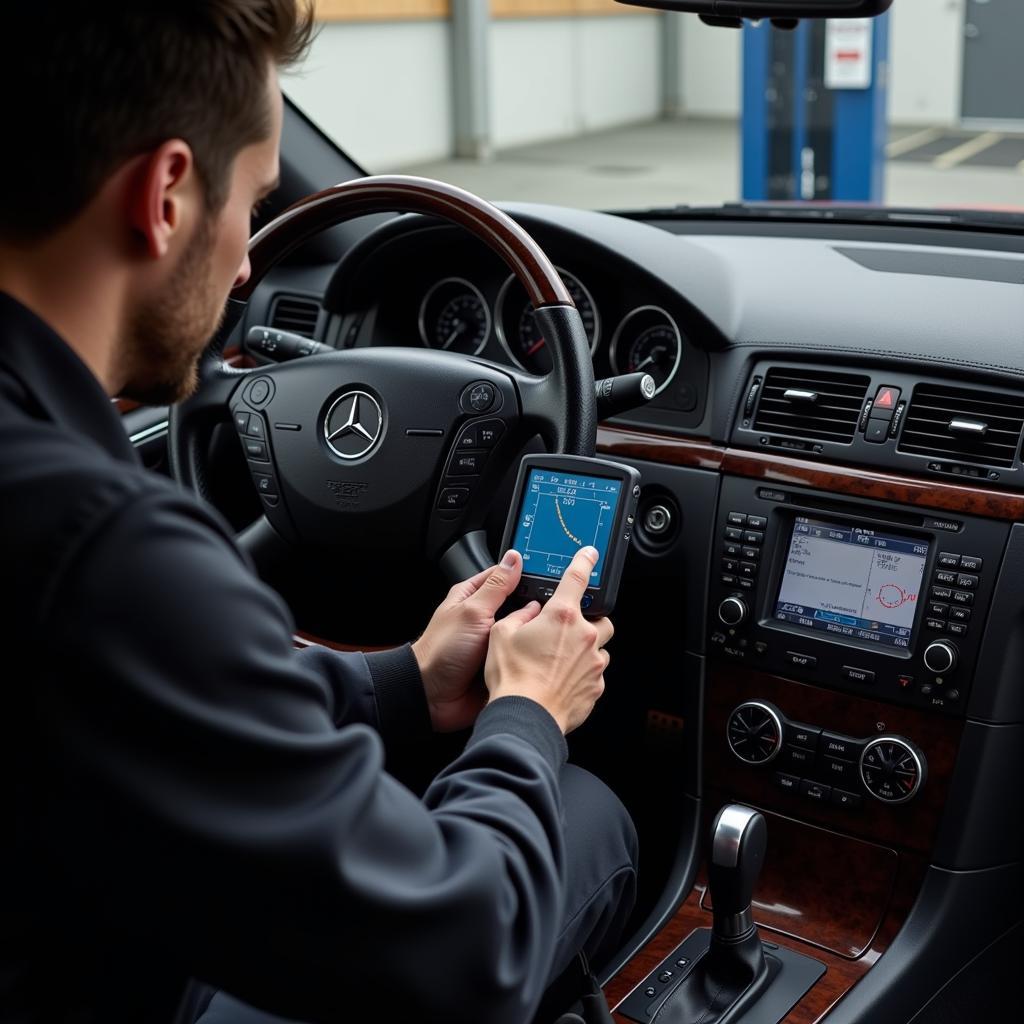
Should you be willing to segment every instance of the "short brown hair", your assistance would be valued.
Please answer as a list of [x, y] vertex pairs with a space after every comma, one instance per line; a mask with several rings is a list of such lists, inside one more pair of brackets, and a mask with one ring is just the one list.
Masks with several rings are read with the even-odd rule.
[[307, 0], [152, 0], [148, 3], [119, 0], [24, 0], [3, 13], [0, 49], [0, 90], [4, 111], [0, 124], [4, 145], [0, 165], [0, 239], [29, 241], [44, 237], [77, 216], [122, 162], [176, 137], [190, 143], [209, 209], [217, 211], [226, 199], [231, 166], [240, 149], [269, 135], [269, 111], [265, 98], [267, 67], [272, 62], [283, 68], [299, 60], [311, 42], [313, 18]]

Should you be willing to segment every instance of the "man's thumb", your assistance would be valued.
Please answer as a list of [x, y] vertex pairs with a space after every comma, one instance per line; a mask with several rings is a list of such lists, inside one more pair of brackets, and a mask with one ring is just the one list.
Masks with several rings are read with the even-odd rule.
[[506, 553], [501, 562], [487, 576], [483, 583], [469, 601], [479, 609], [489, 615], [494, 615], [520, 582], [522, 571], [522, 558], [514, 549]]

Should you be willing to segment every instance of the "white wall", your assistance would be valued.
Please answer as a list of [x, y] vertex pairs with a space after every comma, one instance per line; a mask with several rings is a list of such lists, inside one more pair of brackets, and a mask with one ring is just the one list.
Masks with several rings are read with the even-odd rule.
[[493, 144], [498, 148], [520, 145], [657, 117], [661, 108], [659, 16], [651, 16], [495, 20], [491, 25], [491, 84]]
[[310, 117], [348, 153], [371, 172], [385, 171], [413, 162], [444, 158], [451, 152], [453, 131], [450, 75], [451, 39], [447, 20], [398, 23], [330, 23], [322, 26], [309, 57], [297, 74], [290, 74], [284, 82], [285, 91]]
[[700, 22], [696, 15], [688, 15], [683, 23], [682, 42], [683, 109], [687, 115], [711, 117], [738, 117], [740, 112], [742, 80], [742, 32], [734, 29], [710, 27]]
[[892, 123], [937, 125], [954, 124], [960, 116], [962, 68], [964, 44], [964, 0], [896, 0], [892, 7], [890, 31], [891, 76], [889, 102], [889, 118]]

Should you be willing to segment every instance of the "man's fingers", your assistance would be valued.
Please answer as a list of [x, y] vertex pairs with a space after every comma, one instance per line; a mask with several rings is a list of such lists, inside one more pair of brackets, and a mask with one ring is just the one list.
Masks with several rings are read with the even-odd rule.
[[579, 550], [566, 570], [551, 601], [563, 605], [572, 605], [578, 609], [586, 589], [590, 583], [590, 574], [598, 559], [597, 549], [586, 545]]
[[479, 572], [473, 576], [452, 586], [448, 594], [448, 599], [457, 603], [461, 603], [473, 595], [480, 587], [491, 573], [496, 569], [492, 566]]
[[482, 574], [483, 578], [475, 590], [467, 600], [477, 609], [487, 615], [494, 615], [519, 583], [522, 572], [522, 559], [518, 552], [510, 550], [505, 555], [500, 564]]
[[535, 618], [540, 612], [542, 607], [538, 601], [532, 601], [523, 607], [512, 612], [502, 620], [501, 625], [506, 628], [514, 630], [519, 628], [527, 624]]
[[614, 628], [610, 619], [606, 617], [592, 623], [596, 626], [598, 633], [597, 646], [602, 649], [612, 638], [614, 634]]

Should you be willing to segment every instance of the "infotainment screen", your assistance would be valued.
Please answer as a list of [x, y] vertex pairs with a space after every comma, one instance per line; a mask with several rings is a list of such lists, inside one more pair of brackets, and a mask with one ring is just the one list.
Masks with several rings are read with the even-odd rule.
[[929, 550], [928, 542], [840, 523], [796, 517], [775, 610], [776, 619], [840, 636], [873, 642], [896, 648], [909, 648], [912, 639], [914, 618]]

